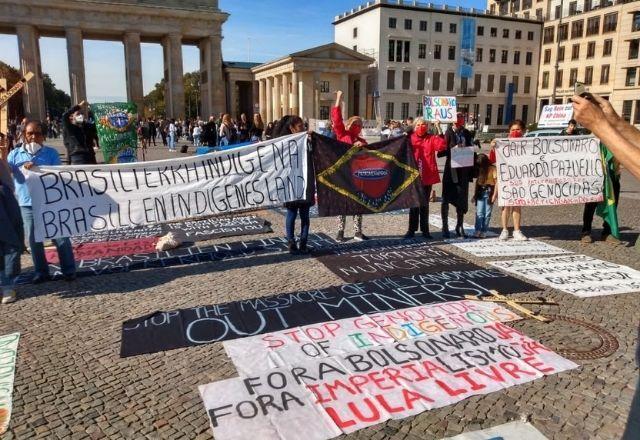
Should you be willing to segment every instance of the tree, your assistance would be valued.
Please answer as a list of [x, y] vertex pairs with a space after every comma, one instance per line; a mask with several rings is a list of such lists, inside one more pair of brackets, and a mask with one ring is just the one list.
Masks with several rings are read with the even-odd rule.
[[[185, 114], [187, 117], [194, 118], [199, 115], [200, 97], [200, 73], [196, 71], [187, 73], [183, 75], [183, 79], [185, 98]], [[165, 116], [166, 107], [165, 100], [165, 86], [166, 82], [164, 78], [159, 82], [155, 84], [154, 89], [144, 97], [144, 104], [152, 116], [156, 117]]]
[[158, 83], [156, 83], [153, 90], [148, 94], [144, 98], [144, 102], [145, 108], [149, 110], [151, 116], [157, 117], [165, 115], [165, 100], [164, 96], [165, 88], [165, 80], [163, 79]]

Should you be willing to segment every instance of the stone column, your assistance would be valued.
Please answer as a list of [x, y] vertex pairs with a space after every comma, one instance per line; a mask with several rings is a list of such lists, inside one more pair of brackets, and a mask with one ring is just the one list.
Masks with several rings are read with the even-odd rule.
[[71, 101], [72, 106], [81, 102], [87, 100], [86, 89], [86, 85], [83, 48], [83, 38], [81, 30], [76, 28], [65, 28], [67, 48], [69, 80], [70, 87]]
[[18, 38], [19, 54], [21, 70], [22, 75], [32, 72], [34, 76], [31, 80], [26, 83], [23, 89], [23, 104], [25, 116], [28, 118], [38, 120], [44, 120], [46, 116], [43, 82], [42, 77], [39, 43], [39, 36], [35, 27], [30, 25], [17, 25], [16, 32]]
[[314, 98], [313, 103], [314, 101], [313, 112], [313, 118], [318, 119], [320, 114], [320, 71], [313, 71], [313, 88]]
[[144, 115], [144, 99], [142, 75], [142, 65], [140, 39], [140, 34], [131, 32], [125, 34], [123, 39], [125, 55], [126, 87], [127, 91], [127, 97], [128, 101], [133, 102], [137, 105], [139, 114]]
[[265, 101], [265, 108], [264, 112], [266, 116], [265, 125], [274, 120], [273, 114], [274, 115], [273, 90], [273, 82], [271, 77], [267, 77], [264, 81], [265, 81], [266, 92]]
[[264, 122], [265, 121], [266, 123], [267, 119], [265, 98], [266, 92], [266, 80], [261, 78], [258, 82], [259, 86], [259, 112]]
[[291, 114], [290, 109], [290, 90], [288, 78], [288, 74], [284, 72], [281, 76], [282, 86], [282, 91], [283, 111], [283, 115]]
[[228, 111], [232, 118], [239, 118], [239, 110], [237, 105], [238, 95], [237, 90], [238, 86], [235, 80], [229, 79], [229, 104]]
[[345, 120], [349, 117], [349, 101], [350, 97], [349, 82], [349, 78], [348, 74], [344, 73], [340, 77], [341, 89], [343, 92], [342, 115]]
[[249, 115], [252, 120], [253, 118], [253, 114], [259, 112], [259, 82], [257, 81], [252, 81], [252, 105], [251, 114]]
[[225, 84], [222, 67], [221, 44], [222, 37], [218, 34], [201, 39], [199, 43], [200, 53], [201, 92], [202, 112], [205, 117], [228, 111], [226, 107], [226, 101]]
[[298, 71], [292, 71], [292, 87], [291, 102], [292, 114], [296, 115], [300, 115], [300, 109], [299, 88], [300, 88], [298, 75]]
[[367, 119], [367, 97], [366, 93], [367, 87], [367, 74], [360, 74], [359, 81], [359, 116], [363, 119]]
[[278, 77], [273, 77], [274, 84], [273, 97], [274, 115], [274, 119], [281, 119], [283, 115], [282, 112], [282, 99], [281, 82]]
[[165, 88], [165, 105], [167, 117], [172, 118], [184, 118], [185, 111], [184, 98], [183, 67], [181, 40], [181, 34], [170, 34], [162, 38], [166, 87]]

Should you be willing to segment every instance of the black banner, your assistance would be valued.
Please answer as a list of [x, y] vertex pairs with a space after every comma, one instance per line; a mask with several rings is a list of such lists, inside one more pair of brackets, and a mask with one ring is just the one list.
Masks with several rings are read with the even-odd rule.
[[444, 272], [411, 276], [379, 279], [361, 283], [349, 284], [315, 290], [286, 293], [234, 302], [165, 312], [156, 312], [150, 315], [123, 322], [121, 356], [125, 357], [217, 342], [236, 338], [261, 334], [327, 321], [406, 308], [424, 304], [460, 300], [466, 295], [482, 296], [493, 288], [503, 294], [540, 290], [533, 285], [516, 279], [497, 270], [476, 268], [476, 270]]
[[420, 174], [415, 162], [407, 137], [405, 136], [361, 147], [352, 147], [344, 143], [321, 136], [314, 136], [314, 144], [313, 157], [316, 175], [319, 211], [319, 216], [370, 214], [418, 206], [425, 198], [420, 180]]

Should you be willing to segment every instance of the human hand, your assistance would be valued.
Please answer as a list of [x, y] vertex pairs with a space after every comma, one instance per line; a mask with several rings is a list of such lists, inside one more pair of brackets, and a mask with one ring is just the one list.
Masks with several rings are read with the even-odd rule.
[[584, 127], [593, 132], [601, 124], [609, 122], [601, 106], [590, 100], [579, 96], [573, 96], [571, 99], [573, 103], [574, 117], [578, 123], [579, 123]]
[[357, 141], [352, 145], [355, 147], [359, 148], [363, 146], [362, 142], [358, 141]]
[[605, 99], [598, 95], [591, 94], [590, 96], [595, 102], [602, 110], [605, 116], [610, 123], [614, 125], [620, 121], [621, 119], [613, 107], [609, 100]]
[[492, 140], [490, 144], [490, 148], [493, 149], [496, 147], [497, 142], [495, 138], [493, 139]]
[[27, 170], [31, 170], [33, 168], [34, 164], [34, 163], [30, 161], [23, 164], [23, 167]]

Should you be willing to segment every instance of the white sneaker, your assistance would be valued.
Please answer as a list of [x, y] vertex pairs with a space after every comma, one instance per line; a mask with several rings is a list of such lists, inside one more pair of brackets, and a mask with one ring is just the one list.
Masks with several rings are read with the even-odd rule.
[[526, 241], [529, 239], [519, 230], [514, 230], [513, 235], [513, 239], [516, 241]]
[[16, 294], [15, 290], [11, 289], [10, 290], [6, 290], [3, 292], [2, 299], [2, 304], [7, 304], [12, 303], [16, 301]]
[[508, 240], [509, 238], [509, 230], [507, 229], [503, 229], [499, 237], [499, 240], [504, 241]]

